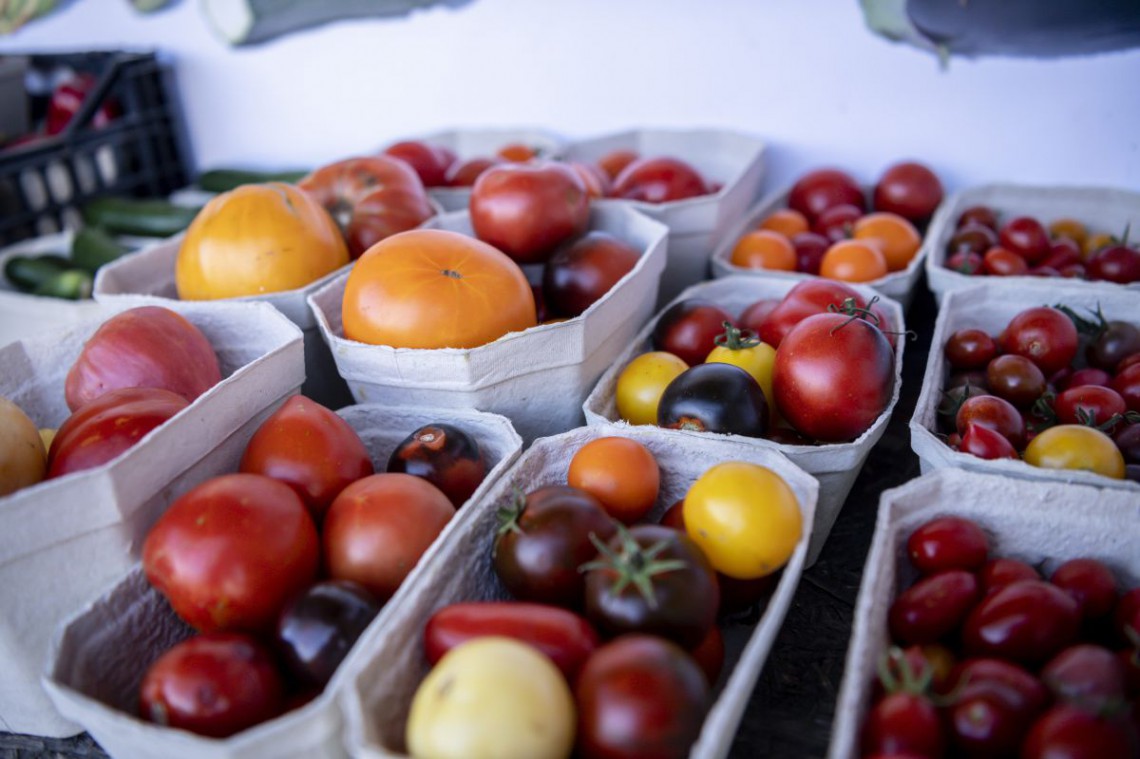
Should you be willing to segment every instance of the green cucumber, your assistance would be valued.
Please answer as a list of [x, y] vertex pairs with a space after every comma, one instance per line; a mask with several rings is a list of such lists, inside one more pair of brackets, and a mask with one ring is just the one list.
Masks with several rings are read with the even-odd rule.
[[176, 205], [164, 200], [150, 199], [139, 199], [111, 196], [104, 196], [92, 200], [83, 207], [82, 212], [85, 223], [90, 226], [100, 227], [112, 234], [133, 235], [151, 237], [171, 237], [186, 228], [198, 213], [199, 208]]
[[74, 268], [70, 260], [58, 255], [48, 254], [39, 256], [17, 255], [13, 256], [6, 261], [4, 268], [4, 276], [11, 284], [21, 290], [29, 292], [33, 291], [44, 282], [69, 269]]
[[90, 298], [93, 290], [93, 275], [83, 269], [73, 268], [61, 271], [43, 282], [33, 290], [33, 294], [75, 300]]
[[93, 273], [101, 266], [114, 260], [126, 253], [129, 249], [119, 243], [105, 231], [97, 227], [83, 227], [74, 233], [71, 249], [71, 260], [74, 265]]
[[196, 183], [199, 188], [208, 192], [219, 193], [231, 191], [237, 187], [248, 184], [257, 184], [271, 182], [282, 182], [294, 184], [306, 176], [309, 172], [301, 170], [274, 172], [267, 172], [230, 168], [219, 168], [206, 171], [199, 175]]

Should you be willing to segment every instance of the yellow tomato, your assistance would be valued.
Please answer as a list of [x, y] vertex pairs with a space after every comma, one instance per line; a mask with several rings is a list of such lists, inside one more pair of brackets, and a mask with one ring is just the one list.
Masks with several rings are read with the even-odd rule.
[[655, 351], [638, 355], [623, 369], [618, 378], [615, 391], [617, 412], [620, 418], [632, 424], [656, 424], [658, 407], [661, 396], [669, 383], [689, 367], [685, 362], [674, 354], [662, 351]]
[[280, 183], [243, 185], [215, 197], [205, 205], [188, 228], [177, 257], [175, 275], [178, 297], [184, 300], [207, 300], [273, 293], [302, 287], [348, 264], [349, 254], [344, 238], [332, 217], [311, 196], [291, 185]]
[[797, 497], [781, 476], [766, 467], [746, 462], [732, 461], [713, 466], [697, 479], [686, 494], [682, 508], [686, 532], [701, 548], [716, 570], [733, 578], [747, 580], [765, 576], [781, 568], [791, 556], [803, 533], [802, 515]]
[[1094, 428], [1077, 424], [1052, 426], [1035, 436], [1024, 451], [1023, 457], [1026, 462], [1042, 468], [1091, 471], [1111, 478], [1124, 479], [1126, 470], [1123, 455], [1109, 436]]
[[727, 339], [721, 345], [718, 337], [718, 345], [711, 351], [706, 359], [706, 363], [724, 363], [738, 366], [750, 374], [760, 385], [771, 412], [775, 412], [772, 382], [773, 367], [776, 355], [775, 348], [756, 339], [746, 339], [742, 337], [739, 330], [733, 327], [729, 331]]
[[0, 497], [42, 481], [46, 471], [46, 451], [37, 427], [18, 405], [4, 397], [0, 397]]

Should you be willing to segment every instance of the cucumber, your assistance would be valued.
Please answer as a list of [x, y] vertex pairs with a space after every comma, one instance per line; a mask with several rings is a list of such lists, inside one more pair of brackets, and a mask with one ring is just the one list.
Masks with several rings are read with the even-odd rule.
[[75, 300], [90, 298], [93, 290], [93, 275], [83, 269], [73, 268], [61, 271], [41, 283], [33, 290], [33, 294]]
[[148, 237], [169, 237], [180, 232], [188, 226], [200, 209], [195, 207], [179, 206], [164, 200], [150, 199], [139, 199], [111, 196], [106, 196], [93, 199], [83, 207], [82, 214], [86, 225], [100, 227], [112, 234], [132, 235]]
[[227, 192], [241, 185], [274, 182], [282, 182], [294, 184], [306, 176], [309, 172], [301, 170], [274, 172], [263, 172], [231, 168], [219, 168], [206, 171], [199, 175], [197, 182], [198, 187], [204, 191], [218, 193]]
[[13, 285], [23, 291], [32, 292], [44, 282], [69, 269], [74, 268], [70, 260], [59, 255], [49, 254], [38, 256], [15, 255], [8, 259], [4, 267], [4, 276]]
[[80, 268], [93, 273], [101, 266], [114, 260], [126, 253], [128, 249], [119, 243], [106, 232], [99, 227], [83, 227], [74, 234], [71, 250], [71, 262]]

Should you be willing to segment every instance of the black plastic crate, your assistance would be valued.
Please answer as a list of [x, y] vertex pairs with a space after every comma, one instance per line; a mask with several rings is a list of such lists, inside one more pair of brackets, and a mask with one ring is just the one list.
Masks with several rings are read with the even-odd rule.
[[[29, 70], [46, 78], [65, 67], [94, 75], [98, 81], [66, 128], [57, 135], [0, 150], [0, 245], [77, 226], [83, 204], [96, 197], [113, 194], [140, 197], [163, 197], [188, 184], [192, 176], [190, 147], [175, 87], [172, 65], [156, 53], [112, 51], [29, 55]], [[42, 117], [51, 93], [29, 93], [33, 123]], [[113, 103], [118, 114], [102, 127], [91, 124], [104, 103]]]

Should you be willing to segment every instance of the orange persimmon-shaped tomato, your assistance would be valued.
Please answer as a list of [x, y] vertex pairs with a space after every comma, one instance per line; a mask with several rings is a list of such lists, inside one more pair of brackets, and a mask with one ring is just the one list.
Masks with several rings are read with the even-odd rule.
[[209, 300], [272, 293], [303, 287], [349, 263], [348, 251], [338, 227], [326, 211], [306, 193], [289, 184], [275, 183], [245, 185], [211, 199], [197, 215], [187, 230], [176, 260], [175, 281], [179, 298], [185, 300]]
[[519, 331], [536, 325], [536, 308], [532, 290], [520, 267], [499, 250], [472, 237], [452, 231], [419, 229], [397, 234], [374, 245], [364, 253], [349, 272], [342, 304], [344, 337], [360, 342], [406, 348], [470, 348], [489, 343], [509, 332]]

